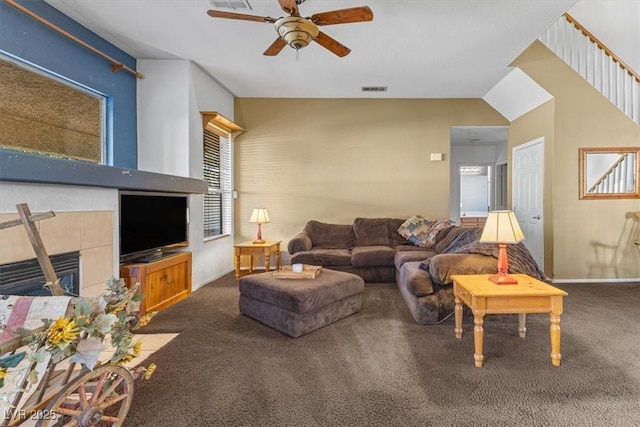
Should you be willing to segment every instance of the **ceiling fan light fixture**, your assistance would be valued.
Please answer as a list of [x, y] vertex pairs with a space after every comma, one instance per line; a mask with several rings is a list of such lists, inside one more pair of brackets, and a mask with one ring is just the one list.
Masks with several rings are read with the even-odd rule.
[[288, 45], [297, 50], [305, 47], [319, 35], [319, 28], [311, 21], [301, 17], [289, 16], [287, 17], [282, 17], [275, 22], [275, 27], [279, 35]]

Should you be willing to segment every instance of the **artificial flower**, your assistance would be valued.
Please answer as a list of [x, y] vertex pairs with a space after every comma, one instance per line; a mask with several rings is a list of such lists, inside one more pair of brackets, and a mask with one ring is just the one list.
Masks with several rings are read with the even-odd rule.
[[146, 315], [145, 315], [140, 318], [137, 326], [140, 327], [146, 326], [149, 322], [150, 321], [152, 316], [148, 314]]
[[119, 356], [118, 361], [116, 364], [121, 366], [131, 361], [134, 357], [134, 355], [127, 353], [126, 353]]
[[135, 357], [139, 356], [141, 351], [142, 345], [142, 341], [137, 341], [134, 345], [133, 350], [133, 354]]
[[155, 363], [153, 363], [147, 367], [146, 371], [144, 375], [144, 379], [146, 380], [150, 379], [150, 378], [155, 371], [157, 367]]
[[75, 321], [65, 317], [59, 317], [51, 327], [47, 335], [47, 339], [51, 344], [56, 345], [61, 342], [68, 343], [76, 339], [79, 331], [79, 329], [76, 324]]

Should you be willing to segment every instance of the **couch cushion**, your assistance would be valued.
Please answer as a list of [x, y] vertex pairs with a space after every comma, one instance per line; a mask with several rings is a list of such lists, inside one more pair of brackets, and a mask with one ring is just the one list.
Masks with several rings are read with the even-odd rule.
[[435, 251], [424, 249], [419, 250], [405, 251], [396, 251], [394, 258], [394, 262], [396, 269], [400, 269], [404, 263], [412, 261], [423, 261], [437, 254]]
[[289, 241], [287, 245], [287, 249], [290, 254], [294, 254], [298, 252], [312, 250], [312, 242], [308, 235], [304, 232], [300, 232]]
[[314, 248], [333, 249], [331, 248], [350, 249], [355, 245], [355, 236], [352, 224], [330, 224], [312, 220], [307, 222], [303, 230], [311, 239]]
[[412, 243], [402, 236], [398, 231], [401, 226], [407, 219], [402, 219], [394, 218], [389, 220], [389, 233], [390, 245], [392, 246], [403, 245], [407, 245]]
[[398, 286], [402, 286], [410, 293], [418, 297], [430, 295], [434, 293], [434, 289], [431, 277], [428, 272], [420, 269], [419, 267], [420, 261], [414, 261], [412, 262], [406, 262], [400, 270], [398, 282]]
[[[435, 283], [445, 285], [452, 283], [450, 275], [494, 274], [497, 272], [497, 259], [493, 257], [479, 254], [439, 254], [429, 259], [428, 272]], [[424, 270], [424, 264], [419, 267]]]
[[354, 232], [356, 239], [356, 246], [390, 246], [389, 229], [389, 224], [390, 218], [355, 218], [353, 225]]
[[423, 251], [427, 249], [411, 244], [409, 241], [409, 244], [406, 244], [394, 246], [395, 251]]
[[298, 263], [325, 266], [347, 266], [351, 265], [351, 252], [347, 249], [322, 249], [318, 248], [310, 251], [305, 251], [296, 253], [291, 256], [291, 264]]
[[388, 246], [359, 246], [352, 249], [351, 254], [351, 265], [357, 268], [366, 267], [389, 266], [394, 266], [394, 260], [395, 250]]

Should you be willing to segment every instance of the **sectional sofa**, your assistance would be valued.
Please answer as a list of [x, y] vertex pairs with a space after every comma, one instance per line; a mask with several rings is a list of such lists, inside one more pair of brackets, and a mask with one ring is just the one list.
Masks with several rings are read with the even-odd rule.
[[[318, 265], [331, 269], [356, 274], [367, 283], [396, 282], [402, 296], [415, 321], [420, 324], [437, 324], [451, 315], [454, 309], [452, 282], [450, 276], [456, 274], [484, 274], [495, 273], [497, 269], [497, 244], [478, 243], [481, 229], [465, 228], [440, 221], [439, 226], [431, 230], [432, 236], [427, 245], [422, 239], [417, 241], [410, 236], [405, 238], [407, 219], [383, 218], [356, 218], [352, 224], [330, 224], [314, 220], [308, 221], [303, 230], [288, 242], [288, 250], [291, 255], [291, 263]], [[510, 273], [524, 273], [541, 280], [545, 277], [524, 245], [520, 243], [508, 247]], [[404, 237], [398, 230], [404, 231]]]

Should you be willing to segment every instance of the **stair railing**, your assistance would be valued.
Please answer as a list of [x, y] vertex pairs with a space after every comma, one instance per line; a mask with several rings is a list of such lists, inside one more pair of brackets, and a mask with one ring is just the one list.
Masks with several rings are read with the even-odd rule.
[[636, 168], [634, 161], [635, 157], [628, 154], [622, 154], [618, 160], [589, 188], [588, 193], [610, 193], [627, 192], [628, 185], [635, 182], [634, 172]]
[[559, 19], [542, 34], [539, 39], [578, 73], [636, 123], [640, 124], [640, 75], [631, 68], [569, 14], [565, 12], [564, 19]]

